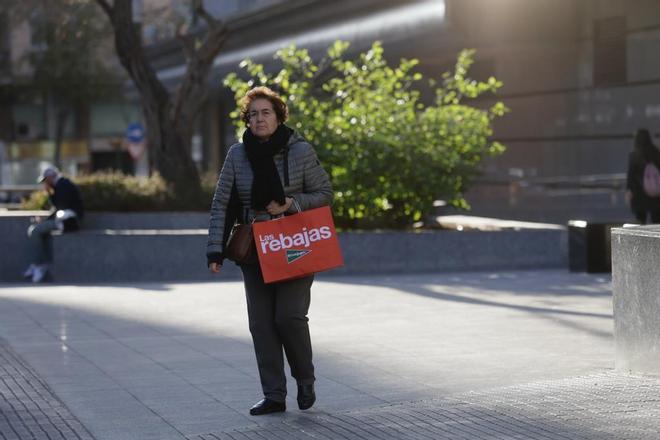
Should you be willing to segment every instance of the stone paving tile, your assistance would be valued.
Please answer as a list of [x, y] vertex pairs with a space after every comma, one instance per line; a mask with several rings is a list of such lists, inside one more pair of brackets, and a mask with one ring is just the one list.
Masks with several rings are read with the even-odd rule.
[[[549, 271], [500, 274], [462, 274], [333, 279], [314, 284], [313, 334], [320, 401], [312, 411], [300, 412], [295, 407], [295, 383], [290, 380], [290, 410], [284, 416], [249, 417], [247, 410], [261, 394], [246, 316], [242, 283], [168, 285], [166, 294], [125, 286], [49, 286], [47, 290], [23, 286], [0, 290], [0, 334], [38, 373], [97, 440], [167, 440], [229, 438], [331, 439], [444, 438], [529, 438], [529, 414], [546, 423], [543, 412], [558, 412], [563, 402], [547, 399], [538, 405], [528, 401], [506, 418], [492, 411], [446, 400], [471, 390], [486, 390], [542, 380], [566, 378], [610, 369], [613, 357], [610, 279]], [[383, 406], [439, 397], [446, 397], [427, 409], [414, 407], [405, 414]], [[643, 433], [647, 426], [630, 419], [627, 425]], [[349, 412], [368, 408], [378, 408], [369, 412]], [[510, 403], [517, 394], [510, 390]], [[576, 426], [569, 417], [566, 426]], [[494, 429], [483, 428], [487, 421]], [[565, 428], [551, 425], [558, 432]], [[27, 430], [21, 436], [31, 438]]]
[[278, 439], [381, 440], [385, 439], [408, 440], [418, 439], [435, 440], [447, 439], [482, 440], [508, 439], [551, 440], [653, 440], [659, 438], [660, 426], [660, 378], [636, 376], [608, 372], [566, 379], [546, 381], [460, 394], [438, 399], [385, 406], [343, 413], [313, 415], [283, 420], [280, 425], [190, 436], [188, 440], [239, 440], [273, 438]]
[[0, 339], [0, 440], [93, 440], [93, 436], [89, 432], [71, 413], [53, 393], [46, 383], [42, 381], [30, 367], [12, 350], [4, 340]]

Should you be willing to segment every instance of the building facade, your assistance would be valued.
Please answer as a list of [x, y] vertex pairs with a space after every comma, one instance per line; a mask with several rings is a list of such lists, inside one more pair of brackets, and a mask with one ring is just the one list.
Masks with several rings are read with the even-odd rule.
[[449, 16], [457, 32], [459, 46], [476, 47], [483, 61], [504, 84], [499, 96], [512, 111], [496, 123], [496, 137], [507, 145], [507, 153], [485, 164], [482, 185], [476, 185], [468, 196], [477, 213], [560, 222], [578, 218], [595, 221], [632, 221], [624, 197], [627, 157], [632, 148], [633, 133], [639, 128], [647, 128], [657, 137], [660, 130], [660, 109], [657, 97], [660, 91], [660, 63], [655, 55], [660, 41], [660, 3], [650, 0], [589, 0], [577, 2], [568, 0], [539, 1], [509, 0], [490, 2], [483, 0], [455, 1], [453, 14]]
[[[502, 100], [511, 111], [495, 123], [495, 137], [508, 147], [503, 155], [484, 161], [481, 175], [466, 195], [473, 214], [564, 223], [571, 218], [598, 221], [631, 221], [624, 197], [626, 162], [636, 128], [647, 128], [656, 135], [660, 130], [660, 109], [656, 96], [660, 96], [660, 63], [654, 55], [660, 38], [660, 4], [652, 0], [497, 0], [448, 0], [390, 1], [385, 0], [337, 1], [292, 0], [270, 5], [231, 20], [232, 36], [216, 62], [211, 81], [213, 95], [201, 117], [198, 131], [202, 144], [203, 169], [218, 169], [227, 147], [236, 140], [227, 116], [234, 106], [233, 97], [221, 87], [221, 80], [227, 73], [238, 70], [238, 62], [247, 57], [272, 67], [272, 54], [280, 47], [293, 43], [318, 57], [336, 38], [351, 41], [354, 54], [369, 47], [374, 40], [382, 40], [386, 56], [395, 62], [402, 57], [420, 59], [420, 70], [428, 77], [438, 77], [451, 68], [460, 49], [473, 47], [478, 51], [471, 75], [480, 79], [494, 76], [505, 84], [497, 96], [481, 98], [477, 104], [487, 106], [495, 100]], [[152, 53], [162, 79], [173, 86], [184, 70], [175, 50], [160, 45]]]
[[[60, 157], [60, 166], [66, 174], [74, 175], [103, 167], [104, 158], [114, 168], [121, 168], [121, 161], [125, 162], [127, 153], [122, 144], [123, 132], [128, 122], [140, 119], [139, 109], [135, 104], [127, 101], [120, 96], [107, 97], [104, 102], [80, 99], [66, 102], [44, 85], [35, 80], [33, 60], [44, 54], [50, 46], [44, 34], [47, 25], [61, 18], [53, 10], [43, 7], [28, 8], [37, 3], [15, 4], [14, 8], [0, 8], [0, 27], [0, 57], [4, 60], [0, 74], [0, 185], [34, 184], [39, 171], [56, 159], [56, 139], [61, 138]], [[106, 38], [103, 45], [97, 48], [100, 58], [112, 69], [119, 72], [110, 38]], [[51, 81], [59, 80], [61, 89], [67, 87], [71, 90], [83, 87], [80, 83], [71, 83], [71, 77], [52, 75]], [[60, 124], [59, 119], [66, 121]]]
[[[479, 79], [494, 76], [505, 84], [496, 96], [481, 98], [476, 104], [485, 107], [501, 99], [511, 111], [495, 122], [495, 137], [507, 146], [507, 152], [483, 163], [481, 175], [465, 195], [476, 215], [559, 222], [577, 218], [596, 221], [631, 221], [624, 198], [626, 162], [636, 128], [648, 128], [656, 137], [660, 131], [660, 62], [655, 54], [660, 42], [660, 3], [654, 0], [339, 0], [239, 0], [205, 3], [212, 13], [229, 23], [230, 37], [215, 63], [209, 81], [211, 92], [196, 125], [192, 146], [193, 156], [202, 172], [218, 173], [228, 147], [235, 142], [235, 132], [227, 114], [237, 106], [230, 91], [221, 86], [227, 73], [239, 71], [238, 63], [248, 57], [274, 70], [272, 55], [277, 49], [292, 44], [309, 49], [313, 57], [321, 57], [327, 47], [337, 39], [350, 41], [353, 55], [368, 48], [375, 39], [383, 42], [386, 57], [395, 62], [404, 57], [420, 59], [419, 70], [427, 77], [438, 78], [452, 67], [461, 48], [476, 48], [476, 61], [470, 74]], [[98, 154], [105, 149], [120, 148], [126, 126], [140, 117], [135, 94], [128, 93], [129, 101], [94, 104], [89, 117], [88, 155]], [[174, 92], [185, 71], [185, 60], [168, 19], [163, 26], [143, 26], [148, 54], [162, 81]], [[186, 11], [187, 3], [181, 0], [141, 0], [145, 18], [173, 10]], [[26, 107], [14, 107], [14, 139], [8, 139], [6, 118], [0, 117], [0, 141], [15, 142], [19, 115], [39, 113]], [[6, 49], [15, 45], [0, 36], [0, 57], [11, 58]], [[37, 132], [49, 136], [46, 123], [35, 123]]]

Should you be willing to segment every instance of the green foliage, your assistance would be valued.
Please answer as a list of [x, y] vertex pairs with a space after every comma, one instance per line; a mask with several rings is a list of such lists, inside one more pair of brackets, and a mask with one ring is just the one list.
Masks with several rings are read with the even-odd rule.
[[[483, 94], [496, 92], [503, 84], [492, 77], [485, 82], [472, 80], [467, 74], [474, 58], [474, 50], [464, 50], [459, 55], [453, 72], [443, 74], [440, 87], [434, 87], [435, 81], [428, 82], [435, 90], [435, 101], [424, 99], [419, 89], [424, 77], [414, 70], [418, 60], [402, 60], [398, 66], [390, 67], [383, 57], [383, 48], [378, 42], [355, 59], [344, 59], [349, 43], [337, 41], [327, 51], [327, 56], [317, 64], [311, 59], [307, 50], [292, 46], [278, 51], [274, 56], [283, 66], [277, 73], [267, 73], [261, 65], [245, 59], [239, 66], [246, 71], [248, 78], [244, 79], [233, 73], [225, 77], [224, 84], [232, 90], [239, 101], [251, 87], [266, 85], [278, 91], [288, 102], [290, 111], [290, 124], [315, 146], [321, 160], [330, 173], [335, 194], [334, 210], [337, 224], [344, 227], [406, 227], [432, 213], [434, 200], [441, 198], [458, 207], [468, 207], [461, 195], [478, 172], [478, 164], [486, 157], [504, 152], [504, 146], [491, 140], [493, 120], [507, 112], [501, 101], [485, 110], [464, 103]], [[230, 114], [240, 134], [244, 128], [237, 109]]]
[[35, 191], [30, 194], [27, 198], [22, 201], [21, 205], [21, 209], [28, 210], [47, 210], [49, 207], [49, 201], [48, 194], [44, 191]]
[[[204, 195], [198, 200], [182, 204], [180, 200], [174, 197], [173, 191], [159, 175], [155, 174], [150, 177], [140, 177], [130, 176], [118, 172], [98, 173], [76, 178], [75, 182], [79, 187], [86, 211], [117, 211], [121, 212], [136, 211], [161, 211], [184, 210], [205, 211], [209, 209], [216, 182], [209, 178], [203, 180], [202, 184]], [[22, 204], [22, 209], [49, 209], [48, 194], [44, 191], [33, 192]]]

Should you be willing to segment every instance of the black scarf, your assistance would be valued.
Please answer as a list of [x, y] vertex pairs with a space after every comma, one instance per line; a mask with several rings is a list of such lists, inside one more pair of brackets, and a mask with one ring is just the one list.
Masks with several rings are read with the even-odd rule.
[[283, 149], [287, 144], [293, 130], [281, 123], [268, 141], [262, 142], [253, 134], [249, 128], [243, 133], [243, 141], [251, 167], [254, 176], [251, 191], [251, 204], [253, 209], [261, 211], [265, 211], [268, 204], [272, 201], [276, 201], [281, 205], [285, 205], [285, 199], [284, 190], [273, 157]]

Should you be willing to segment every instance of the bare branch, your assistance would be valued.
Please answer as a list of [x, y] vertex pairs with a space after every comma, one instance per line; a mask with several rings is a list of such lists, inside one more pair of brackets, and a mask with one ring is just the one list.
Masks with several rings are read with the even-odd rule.
[[190, 64], [205, 64], [211, 62], [216, 56], [224, 42], [227, 36], [227, 28], [225, 24], [211, 15], [204, 7], [202, 0], [193, 0], [193, 7], [196, 14], [202, 18], [207, 24], [206, 34], [204, 40], [198, 45], [196, 37], [186, 33], [187, 28], [180, 28], [177, 33], [177, 37], [182, 45], [184, 53]]
[[113, 11], [113, 6], [107, 1], [109, 0], [96, 0], [97, 4], [103, 9], [109, 17], [112, 17]]
[[204, 6], [202, 0], [194, 0], [193, 5], [194, 10], [196, 14], [202, 18], [207, 24], [211, 28], [217, 27], [221, 22], [207, 12]]
[[215, 24], [207, 30], [204, 40], [199, 48], [193, 50], [192, 56], [188, 58], [186, 73], [174, 100], [173, 111], [173, 119], [178, 122], [179, 129], [183, 131], [190, 130], [196, 110], [203, 101], [207, 90], [206, 82], [215, 58], [222, 48], [228, 36], [228, 28], [223, 22], [216, 20]]
[[193, 59], [196, 55], [195, 38], [189, 34], [186, 34], [184, 28], [180, 28], [177, 32], [177, 39], [181, 42], [184, 54], [188, 60]]
[[197, 55], [202, 63], [212, 63], [216, 56], [220, 51], [224, 43], [228, 36], [228, 29], [222, 22], [218, 21], [216, 27], [210, 29], [201, 45], [197, 50]]
[[[150, 166], [159, 171], [166, 181], [174, 187], [175, 194], [184, 202], [199, 199], [201, 192], [197, 170], [188, 150], [192, 128], [182, 125], [191, 121], [190, 112], [185, 108], [180, 111], [185, 120], [181, 123], [172, 119], [172, 100], [169, 92], [157, 75], [142, 45], [140, 29], [133, 19], [133, 0], [95, 0], [109, 17], [114, 32], [115, 48], [120, 61], [132, 80], [140, 95], [143, 113], [146, 124]], [[198, 58], [193, 44], [185, 42], [186, 51], [192, 54], [193, 62]], [[204, 81], [197, 79], [190, 83], [206, 85]], [[195, 68], [197, 63], [189, 62], [188, 70]], [[203, 96], [203, 93], [194, 93], [195, 97]], [[192, 105], [191, 110], [198, 110], [197, 106]], [[200, 73], [208, 74], [208, 68]], [[190, 100], [184, 103], [190, 106]], [[194, 72], [192, 76], [200, 76]]]
[[[116, 52], [121, 63], [134, 82], [143, 99], [143, 103], [147, 102], [157, 108], [167, 104], [169, 100], [169, 94], [164, 86], [158, 79], [142, 47], [139, 29], [133, 21], [132, 0], [114, 0], [114, 4], [111, 9], [112, 13], [110, 19], [114, 32]], [[107, 4], [108, 0], [98, 0], [103, 2]]]

